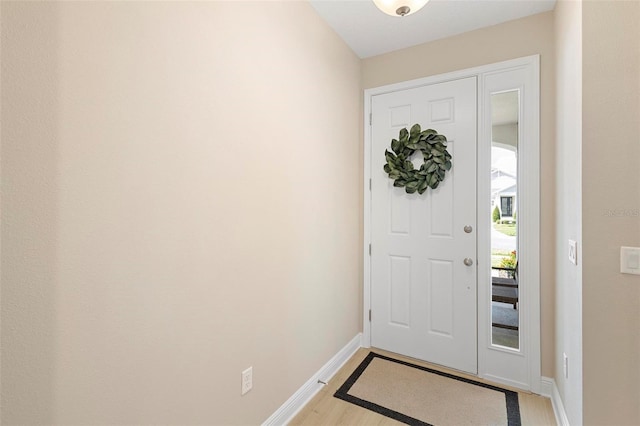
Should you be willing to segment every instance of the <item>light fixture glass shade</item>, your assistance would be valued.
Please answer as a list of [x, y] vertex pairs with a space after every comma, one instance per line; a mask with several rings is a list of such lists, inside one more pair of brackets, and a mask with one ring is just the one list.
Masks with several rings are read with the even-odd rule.
[[429, 0], [373, 0], [376, 6], [385, 13], [392, 16], [406, 16], [416, 12], [426, 5]]

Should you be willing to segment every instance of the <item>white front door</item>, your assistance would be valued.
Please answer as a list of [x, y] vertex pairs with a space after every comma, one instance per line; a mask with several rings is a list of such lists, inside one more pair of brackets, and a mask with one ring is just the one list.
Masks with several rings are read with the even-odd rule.
[[[471, 373], [477, 373], [477, 319], [476, 226], [476, 155], [477, 127], [476, 76], [463, 79], [372, 96], [371, 219], [371, 345], [383, 349]], [[385, 149], [389, 149], [393, 138], [398, 139], [400, 129], [410, 127], [419, 123], [423, 130], [431, 128], [448, 138], [447, 150], [451, 153], [453, 166], [436, 190], [429, 189], [423, 194], [407, 194], [403, 188], [394, 187], [393, 182], [384, 171]]]

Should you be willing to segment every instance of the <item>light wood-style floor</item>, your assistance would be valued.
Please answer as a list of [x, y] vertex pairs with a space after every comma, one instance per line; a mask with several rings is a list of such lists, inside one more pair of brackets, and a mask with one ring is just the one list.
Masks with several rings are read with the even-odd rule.
[[[369, 349], [361, 348], [335, 375], [328, 383], [298, 414], [289, 424], [293, 426], [304, 425], [396, 425], [403, 423], [333, 397], [333, 395], [365, 357], [369, 353]], [[519, 402], [522, 425], [557, 425], [550, 400], [544, 397], [526, 392], [519, 391]], [[372, 349], [377, 353], [423, 366], [479, 381], [494, 384], [476, 377], [385, 351], [377, 349]], [[507, 389], [508, 387], [497, 385]]]

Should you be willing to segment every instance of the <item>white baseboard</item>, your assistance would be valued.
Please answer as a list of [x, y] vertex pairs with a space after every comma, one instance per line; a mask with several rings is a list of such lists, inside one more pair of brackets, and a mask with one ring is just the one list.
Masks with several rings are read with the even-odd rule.
[[359, 333], [344, 347], [335, 355], [316, 373], [303, 385], [279, 408], [261, 425], [264, 426], [275, 426], [286, 425], [320, 390], [324, 385], [318, 382], [319, 379], [326, 383], [330, 380], [333, 376], [351, 357], [362, 345], [362, 333]]
[[566, 412], [561, 398], [554, 378], [542, 377], [541, 382], [541, 395], [548, 397], [551, 399], [552, 404], [557, 423], [561, 426], [570, 426]]

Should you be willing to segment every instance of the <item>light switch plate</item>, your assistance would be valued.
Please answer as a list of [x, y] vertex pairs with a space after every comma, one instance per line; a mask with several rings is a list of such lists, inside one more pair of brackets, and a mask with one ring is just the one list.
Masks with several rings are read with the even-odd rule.
[[640, 275], [640, 247], [626, 247], [622, 246], [620, 252], [620, 273], [633, 274]]
[[569, 261], [575, 265], [577, 265], [577, 242], [573, 240], [568, 240], [568, 253]]

